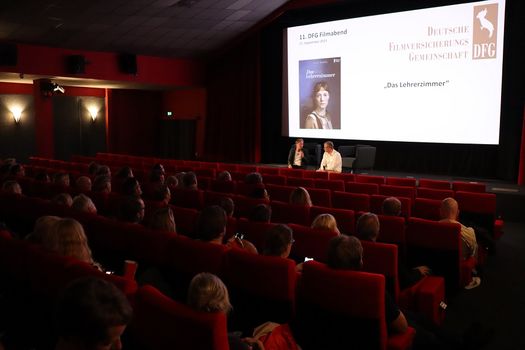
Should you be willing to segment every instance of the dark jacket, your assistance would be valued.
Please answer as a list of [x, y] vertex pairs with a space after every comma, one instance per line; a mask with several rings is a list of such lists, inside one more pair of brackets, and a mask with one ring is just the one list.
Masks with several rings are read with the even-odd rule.
[[[308, 154], [308, 150], [307, 150], [303, 148], [303, 158], [301, 158], [301, 167], [304, 168], [308, 165], [309, 159]], [[295, 157], [295, 143], [291, 148], [289, 152], [288, 159], [288, 163], [289, 165], [293, 165]]]

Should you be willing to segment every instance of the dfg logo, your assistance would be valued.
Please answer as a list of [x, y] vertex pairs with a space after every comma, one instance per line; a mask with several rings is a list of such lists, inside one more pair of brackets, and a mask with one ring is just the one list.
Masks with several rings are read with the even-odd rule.
[[473, 36], [472, 59], [491, 59], [496, 58], [497, 36], [498, 4], [489, 4], [487, 5], [475, 6], [473, 16]]

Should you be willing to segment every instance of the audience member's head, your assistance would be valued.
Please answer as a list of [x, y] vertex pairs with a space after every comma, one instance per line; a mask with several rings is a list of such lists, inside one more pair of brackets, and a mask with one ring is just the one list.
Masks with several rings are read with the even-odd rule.
[[70, 178], [68, 173], [58, 172], [60, 173], [55, 173], [53, 177], [53, 182], [59, 186], [68, 187], [70, 186]]
[[87, 196], [83, 194], [79, 194], [73, 198], [72, 206], [71, 207], [75, 210], [93, 214], [97, 214], [97, 209], [95, 205], [91, 199]]
[[225, 233], [227, 221], [226, 213], [225, 213], [224, 209], [217, 205], [207, 207], [202, 210], [198, 217], [196, 228], [196, 234], [198, 239], [204, 241], [222, 244], [222, 239]]
[[9, 170], [9, 175], [12, 176], [16, 177], [19, 176], [25, 176], [25, 171], [24, 167], [20, 164], [12, 164]]
[[327, 255], [327, 265], [332, 268], [337, 269], [342, 269], [359, 270], [363, 264], [362, 257], [363, 259], [363, 249], [360, 240], [354, 236], [340, 235], [339, 236], [332, 238], [329, 243]]
[[260, 184], [262, 185], [257, 185], [253, 188], [251, 190], [249, 194], [248, 193], [248, 197], [256, 199], [268, 199], [270, 198], [268, 193], [266, 189], [265, 190], [264, 185]]
[[142, 194], [142, 189], [137, 179], [133, 177], [130, 177], [125, 179], [122, 185], [122, 194], [126, 196], [131, 196], [140, 197]]
[[166, 178], [166, 185], [170, 188], [172, 189], [178, 187], [179, 183], [179, 182], [176, 176], [172, 175], [171, 175]]
[[313, 221], [311, 227], [311, 228], [316, 229], [326, 230], [335, 232], [340, 233], [337, 224], [335, 217], [333, 215], [324, 213], [326, 214], [321, 214], [316, 217]]
[[186, 172], [183, 177], [183, 188], [187, 189], [196, 190], [198, 189], [197, 182], [197, 177], [195, 173], [190, 171], [191, 172]]
[[119, 219], [126, 222], [133, 223], [140, 223], [144, 218], [145, 210], [145, 206], [144, 202], [140, 197], [134, 196], [127, 196], [122, 199], [120, 206], [119, 215]]
[[165, 175], [165, 170], [164, 166], [160, 163], [155, 163], [157, 164], [154, 164], [151, 170], [151, 172], [157, 172], [163, 175]]
[[281, 224], [275, 226], [268, 230], [266, 234], [265, 245], [263, 254], [269, 256], [277, 256], [285, 258], [289, 256], [293, 242], [293, 233], [290, 227]]
[[100, 166], [99, 164], [93, 161], [94, 162], [90, 162], [88, 166], [88, 173], [93, 176], [95, 176], [97, 173]]
[[290, 198], [289, 200], [290, 204], [307, 206], [310, 207], [312, 206], [312, 202], [309, 194], [307, 190], [303, 187], [298, 187], [290, 194]]
[[150, 179], [149, 179], [151, 183], [158, 183], [163, 184], [165, 180], [165, 174], [159, 170], [152, 170], [150, 174]]
[[459, 213], [459, 207], [457, 201], [454, 199], [449, 197], [444, 199], [441, 204], [440, 211], [440, 215], [441, 219], [456, 220], [457, 220]]
[[22, 189], [18, 182], [13, 180], [7, 180], [9, 181], [5, 181], [2, 186], [2, 190], [7, 193], [15, 194], [20, 195], [22, 194]]
[[160, 208], [155, 211], [152, 216], [150, 222], [150, 227], [153, 229], [162, 230], [172, 232], [176, 232], [176, 226], [173, 212], [170, 207], [163, 207], [165, 208]]
[[262, 222], [269, 223], [271, 220], [271, 215], [272, 211], [270, 206], [266, 204], [257, 204], [252, 210], [249, 216], [249, 220], [255, 222]]
[[171, 191], [168, 185], [161, 185], [156, 188], [155, 189], [153, 193], [153, 198], [158, 201], [160, 201], [166, 204], [169, 204], [171, 199]]
[[97, 170], [97, 171], [95, 175], [100, 176], [98, 175], [102, 175], [109, 176], [111, 179], [111, 170], [109, 167], [109, 166], [104, 165], [100, 165]]
[[196, 275], [190, 283], [188, 291], [188, 305], [195, 310], [205, 312], [222, 312], [227, 314], [232, 308], [231, 303], [230, 305], [228, 290], [222, 281], [217, 276], [204, 272]]
[[217, 176], [217, 180], [220, 181], [226, 182], [227, 181], [232, 181], [232, 177], [230, 173], [231, 172], [225, 171], [221, 171]]
[[379, 235], [380, 227], [379, 218], [374, 214], [369, 212], [361, 215], [357, 221], [356, 235], [361, 239], [375, 242]]
[[223, 208], [228, 218], [229, 217], [233, 217], [235, 206], [233, 200], [229, 197], [222, 197], [219, 201], [218, 205]]
[[35, 175], [34, 179], [37, 181], [48, 183], [52, 181], [51, 180], [49, 176], [46, 172], [42, 171], [40, 171]]
[[87, 238], [84, 232], [82, 225], [76, 220], [67, 218], [57, 220], [51, 227], [48, 234], [42, 236], [42, 245], [46, 248], [59, 254], [59, 255], [72, 257], [87, 263], [93, 263], [93, 261]]
[[388, 197], [383, 201], [382, 206], [382, 213], [383, 215], [392, 216], [400, 216], [401, 214], [402, 205], [400, 200], [398, 198], [394, 197]]
[[78, 192], [85, 193], [90, 192], [92, 189], [92, 183], [90, 178], [86, 176], [80, 176], [76, 179], [75, 184], [76, 188]]
[[133, 172], [130, 166], [125, 166], [121, 168], [120, 168], [116, 175], [116, 177], [123, 180], [129, 177], [133, 177]]
[[106, 175], [99, 175], [95, 177], [92, 188], [93, 192], [105, 193], [109, 193], [113, 190], [112, 189], [111, 177]]
[[253, 173], [248, 173], [245, 177], [245, 181], [243, 181], [247, 184], [254, 185], [261, 184], [263, 183], [263, 179], [261, 174], [257, 172], [251, 172]]
[[180, 188], [184, 188], [184, 182], [183, 180], [186, 173], [184, 172], [179, 172], [175, 174], [175, 176], [178, 182], [178, 187]]
[[48, 240], [47, 236], [51, 233], [51, 229], [55, 223], [62, 219], [56, 216], [42, 216], [36, 220], [33, 231], [26, 238], [30, 241], [40, 244], [46, 240]]
[[73, 203], [73, 200], [70, 194], [68, 193], [61, 193], [56, 195], [51, 199], [51, 203], [68, 207], [71, 207]]
[[65, 290], [58, 303], [55, 316], [57, 332], [59, 337], [57, 349], [73, 349], [78, 350], [83, 349], [100, 350], [123, 349], [120, 338], [126, 327], [132, 318], [132, 309], [125, 295], [113, 283], [94, 277], [88, 277], [73, 281]]

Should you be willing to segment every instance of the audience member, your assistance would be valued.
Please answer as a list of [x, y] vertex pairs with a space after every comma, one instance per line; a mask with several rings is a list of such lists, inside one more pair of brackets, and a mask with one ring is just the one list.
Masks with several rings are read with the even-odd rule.
[[[203, 312], [221, 312], [227, 315], [232, 309], [229, 298], [228, 290], [222, 281], [216, 276], [212, 274], [203, 272], [196, 275], [191, 282], [188, 291], [188, 305], [195, 310]], [[243, 350], [254, 349], [264, 349], [263, 344], [252, 338], [240, 338], [239, 332], [228, 333], [228, 340], [230, 349]]]
[[114, 284], [99, 278], [89, 277], [76, 280], [68, 286], [59, 300], [55, 314], [57, 332], [59, 337], [55, 350], [82, 350], [93, 349], [101, 350], [122, 349], [121, 337], [127, 325], [132, 320], [132, 309], [126, 297]]
[[9, 181], [5, 181], [2, 186], [2, 189], [4, 192], [18, 195], [22, 195], [22, 189], [18, 182], [14, 180], [7, 180]]
[[310, 207], [313, 205], [309, 194], [307, 190], [303, 187], [297, 187], [290, 195], [289, 203], [295, 205], [301, 205]]
[[388, 197], [383, 201], [382, 206], [382, 214], [388, 216], [401, 216], [402, 203], [401, 202], [398, 198], [394, 197]]
[[155, 163], [157, 164], [154, 164], [151, 170], [151, 172], [157, 172], [163, 175], [165, 175], [166, 174], [164, 166], [160, 163]]
[[229, 171], [221, 171], [217, 176], [217, 180], [223, 182], [232, 181], [232, 177]]
[[93, 161], [89, 163], [88, 168], [88, 172], [92, 177], [96, 176], [97, 173], [100, 166], [99, 164]]
[[125, 179], [122, 185], [122, 194], [125, 196], [129, 196], [140, 197], [142, 194], [142, 189], [137, 179], [133, 177], [132, 177]]
[[379, 235], [380, 229], [380, 225], [378, 217], [374, 214], [369, 212], [361, 215], [358, 219], [356, 225], [356, 234], [359, 239], [376, 242]]
[[178, 187], [179, 183], [179, 182], [176, 176], [172, 175], [171, 175], [166, 178], [166, 184], [170, 189], [171, 190]]
[[70, 194], [68, 193], [61, 193], [56, 195], [51, 199], [51, 203], [58, 205], [69, 207], [71, 207], [73, 203], [73, 200]]
[[165, 208], [160, 208], [155, 211], [152, 216], [150, 220], [150, 228], [160, 230], [172, 232], [176, 232], [176, 226], [173, 212], [170, 207], [163, 207]]
[[49, 239], [47, 236], [49, 235], [54, 224], [62, 219], [57, 216], [42, 216], [36, 220], [33, 230], [30, 234], [26, 236], [26, 239], [34, 243], [40, 244], [44, 241]]
[[229, 197], [222, 197], [219, 201], [218, 205], [223, 208], [228, 218], [233, 217], [235, 206], [233, 200]]
[[22, 177], [26, 175], [25, 173], [25, 169], [23, 166], [23, 165], [17, 163], [12, 165], [11, 166], [9, 170], [9, 175], [12, 177], [17, 177], [22, 176]]
[[162, 202], [163, 205], [167, 205], [170, 203], [171, 199], [171, 191], [168, 185], [162, 185], [157, 188], [153, 194], [153, 198], [154, 200]]
[[72, 203], [72, 209], [92, 214], [97, 214], [97, 209], [95, 205], [91, 199], [87, 196], [83, 194], [78, 194], [80, 195], [75, 196]]
[[104, 165], [100, 165], [97, 170], [95, 175], [98, 176], [102, 175], [111, 177], [111, 171], [109, 167], [109, 166]]
[[191, 190], [197, 190], [198, 188], [197, 181], [197, 177], [195, 173], [190, 171], [185, 173], [182, 180], [183, 186], [184, 189]]
[[267, 223], [271, 222], [271, 216], [272, 212], [270, 206], [266, 204], [258, 204], [252, 209], [250, 214], [249, 216], [249, 220], [255, 222], [262, 222]]
[[263, 199], [268, 200], [271, 198], [270, 197], [266, 189], [263, 186], [265, 185], [256, 185], [250, 192], [248, 195], [248, 197], [256, 199]]
[[92, 190], [92, 183], [90, 178], [86, 176], [80, 176], [76, 179], [75, 184], [76, 190], [81, 193], [82, 193], [86, 194]]
[[184, 183], [183, 179], [186, 173], [184, 172], [179, 172], [175, 174], [176, 180], [177, 178], [178, 183], [177, 187], [180, 188], [184, 188]]
[[267, 231], [265, 239], [265, 244], [263, 254], [269, 256], [276, 256], [284, 258], [288, 258], [290, 254], [292, 246], [294, 242], [292, 229], [288, 225], [280, 224], [273, 227]]
[[70, 185], [70, 179], [69, 174], [61, 172], [57, 173], [55, 173], [53, 177], [53, 183], [60, 186], [65, 187], [69, 187]]
[[319, 229], [331, 231], [336, 232], [340, 234], [335, 217], [333, 215], [329, 214], [321, 214], [316, 217], [312, 223], [311, 228], [315, 229]]
[[51, 180], [49, 176], [46, 172], [42, 171], [41, 171], [37, 173], [34, 178], [35, 180], [40, 182], [49, 183], [51, 182]]
[[144, 202], [140, 197], [134, 196], [127, 196], [123, 198], [120, 204], [119, 217], [120, 220], [131, 223], [140, 223], [143, 221], [145, 213], [145, 206]]
[[116, 178], [124, 180], [125, 179], [129, 177], [134, 177], [132, 169], [128, 166], [123, 166], [125, 167], [120, 168], [116, 175]]
[[92, 188], [93, 192], [104, 193], [108, 194], [111, 193], [112, 189], [111, 177], [106, 175], [99, 175], [95, 177]]
[[261, 184], [263, 183], [263, 179], [261, 174], [257, 172], [251, 172], [253, 173], [248, 173], [245, 177], [245, 178], [244, 182], [249, 185], [256, 185]]

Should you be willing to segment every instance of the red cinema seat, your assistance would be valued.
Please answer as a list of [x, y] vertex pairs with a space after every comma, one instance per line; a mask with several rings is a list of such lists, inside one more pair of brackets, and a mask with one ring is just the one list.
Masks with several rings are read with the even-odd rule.
[[324, 189], [328, 189], [332, 191], [345, 191], [345, 185], [343, 180], [334, 180], [316, 179], [315, 182], [315, 188]]
[[237, 231], [245, 236], [243, 237], [254, 244], [260, 254], [265, 251], [264, 250], [266, 238], [266, 232], [278, 224], [272, 223], [254, 222], [250, 221], [245, 218], [240, 218], [237, 223]]
[[152, 286], [145, 286], [138, 289], [134, 305], [134, 318], [129, 327], [130, 336], [134, 345], [146, 350], [169, 349], [191, 349], [206, 350], [210, 349], [229, 350], [226, 314], [218, 312], [214, 313], [200, 312], [194, 310], [182, 303], [175, 301], [164, 295]]
[[269, 184], [265, 186], [270, 196], [270, 199], [273, 200], [284, 202], [289, 202], [289, 199], [291, 194], [295, 189], [295, 187], [291, 186], [283, 186], [277, 185]]
[[[382, 206], [385, 199], [392, 196], [386, 195], [370, 195], [370, 210], [377, 214], [382, 214]], [[401, 197], [395, 196], [401, 203], [401, 216], [407, 218], [411, 216], [412, 212], [412, 199], [407, 197]]]
[[422, 198], [416, 198], [414, 208], [413, 216], [416, 217], [436, 221], [440, 220], [440, 214], [441, 200]]
[[244, 196], [238, 195], [233, 198], [235, 203], [235, 210], [234, 215], [237, 217], [249, 217], [254, 207], [260, 204], [265, 204], [270, 205], [270, 200], [263, 198], [252, 198]]
[[233, 181], [228, 181], [212, 180], [211, 185], [210, 183], [210, 188], [212, 191], [224, 193], [235, 193], [236, 189], [236, 183]]
[[255, 193], [254, 192], [258, 191], [262, 192], [263, 189], [265, 189], [265, 185], [263, 183], [251, 184], [244, 183], [243, 181], [237, 181], [236, 192], [236, 194], [246, 196], [251, 196]]
[[285, 202], [275, 201], [271, 201], [272, 215], [272, 222], [279, 223], [293, 223], [305, 225], [309, 225], [309, 207], [301, 205], [293, 205]]
[[223, 171], [236, 172], [238, 171], [238, 166], [237, 164], [219, 163], [218, 164], [218, 168], [219, 172]]
[[440, 180], [436, 180], [420, 178], [418, 183], [418, 187], [425, 188], [439, 189], [446, 190], [450, 190], [451, 188], [451, 183], [448, 181]]
[[303, 176], [304, 170], [300, 169], [286, 168], [280, 168], [280, 170], [279, 174], [288, 177], [297, 177], [302, 178]]
[[297, 262], [302, 262], [305, 257], [313, 258], [317, 261], [325, 262], [329, 241], [334, 237], [338, 236], [338, 232], [317, 229], [313, 229], [309, 227], [295, 224], [290, 224], [289, 226], [293, 231], [294, 242], [290, 256]]
[[385, 184], [385, 177], [383, 176], [363, 175], [356, 175], [356, 180], [354, 181], [361, 183], [374, 183], [380, 185]]
[[306, 188], [310, 196], [312, 203], [319, 206], [331, 207], [332, 205], [331, 195], [331, 191], [327, 189], [310, 188]]
[[336, 191], [332, 192], [332, 205], [334, 208], [347, 209], [357, 211], [361, 211], [366, 212], [370, 211], [370, 196], [367, 194], [351, 193]]
[[[266, 175], [279, 175], [280, 171], [280, 168], [276, 167], [259, 167], [259, 171], [263, 176]], [[267, 178], [265, 177], [264, 177], [265, 179]]]
[[230, 198], [232, 199], [237, 196], [232, 193], [226, 193], [210, 191], [205, 191], [204, 194], [204, 206], [217, 205], [219, 205], [220, 201], [224, 198]]
[[421, 188], [417, 188], [417, 197], [420, 198], [425, 198], [429, 199], [442, 200], [449, 197], [454, 197], [454, 191], [449, 189], [437, 189], [427, 188], [419, 187]]
[[330, 172], [329, 175], [329, 179], [332, 180], [342, 180], [346, 183], [347, 182], [354, 182], [355, 180], [355, 175], [350, 173], [338, 173]]
[[386, 180], [386, 184], [389, 185], [398, 186], [415, 187], [417, 182], [415, 178], [411, 178], [391, 177], [387, 177]]
[[399, 298], [400, 289], [398, 271], [398, 247], [393, 244], [370, 242], [372, 241], [361, 241], [363, 249], [363, 271], [366, 272], [381, 274], [385, 277], [386, 289], [394, 299], [397, 302]]
[[309, 187], [313, 188], [314, 186], [314, 179], [310, 178], [302, 178], [288, 177], [287, 180], [287, 186], [300, 187]]
[[175, 189], [173, 189], [171, 195], [171, 204], [175, 205], [175, 206], [188, 208], [199, 209], [199, 210], [203, 208], [204, 199], [203, 190]]
[[193, 236], [194, 234], [197, 217], [199, 212], [196, 209], [179, 207], [174, 206], [170, 206], [173, 212], [176, 225], [177, 233], [188, 236]]
[[406, 232], [407, 248], [407, 262], [409, 266], [418, 266], [425, 265], [430, 267], [434, 275], [441, 276], [445, 278], [447, 290], [454, 291], [462, 288], [470, 282], [472, 278], [471, 272], [476, 263], [474, 258], [463, 260], [461, 251], [462, 247], [460, 229], [460, 225], [455, 223], [444, 223], [416, 218], [409, 218]]
[[258, 172], [258, 167], [253, 165], [238, 165], [238, 171], [242, 173], [246, 174], [254, 172]]
[[285, 176], [281, 175], [273, 174], [264, 174], [263, 177], [264, 183], [266, 184], [285, 185], [287, 180]]
[[244, 330], [250, 330], [270, 320], [279, 323], [287, 323], [292, 319], [295, 309], [295, 291], [297, 275], [295, 262], [290, 259], [253, 254], [237, 250], [230, 250], [226, 255], [224, 278], [229, 290], [232, 305], [235, 305], [235, 312], [232, 316], [233, 329]]
[[347, 192], [354, 193], [369, 194], [367, 195], [378, 194], [379, 192], [379, 184], [369, 183], [347, 182], [345, 184], [345, 191]]
[[398, 186], [388, 185], [380, 185], [379, 190], [379, 194], [386, 195], [386, 196], [403, 197], [409, 198], [413, 201], [416, 195], [416, 191], [415, 187]]
[[456, 181], [452, 182], [452, 189], [457, 192], [458, 191], [470, 192], [485, 193], [486, 191], [486, 184], [484, 183], [472, 182], [465, 182]]
[[405, 224], [406, 226], [405, 218], [401, 217], [388, 216], [382, 215], [377, 215], [380, 223], [380, 232], [378, 238], [378, 242], [389, 243], [394, 244], [398, 246], [399, 256], [404, 259], [406, 254], [406, 243]]
[[304, 170], [303, 175], [304, 178], [319, 179], [328, 179], [329, 175], [329, 172], [320, 172], [313, 170]]
[[385, 279], [382, 275], [356, 271], [334, 270], [321, 263], [312, 261], [304, 265], [302, 277], [297, 289], [296, 312], [297, 316], [292, 326], [296, 339], [303, 349], [342, 349], [351, 347], [357, 349], [410, 349], [415, 332], [412, 327], [402, 334], [388, 335], [385, 317]]
[[499, 238], [503, 233], [503, 227], [504, 223], [502, 219], [498, 218], [496, 211], [496, 195], [492, 193], [480, 193], [457, 191], [455, 198], [457, 200], [460, 212], [460, 221], [467, 226], [472, 225], [484, 228], [495, 238]]
[[315, 218], [319, 215], [324, 214], [329, 214], [333, 215], [337, 222], [338, 227], [341, 233], [349, 235], [353, 235], [355, 232], [355, 214], [353, 210], [333, 208], [329, 207], [315, 206], [310, 207], [310, 222], [312, 223]]

